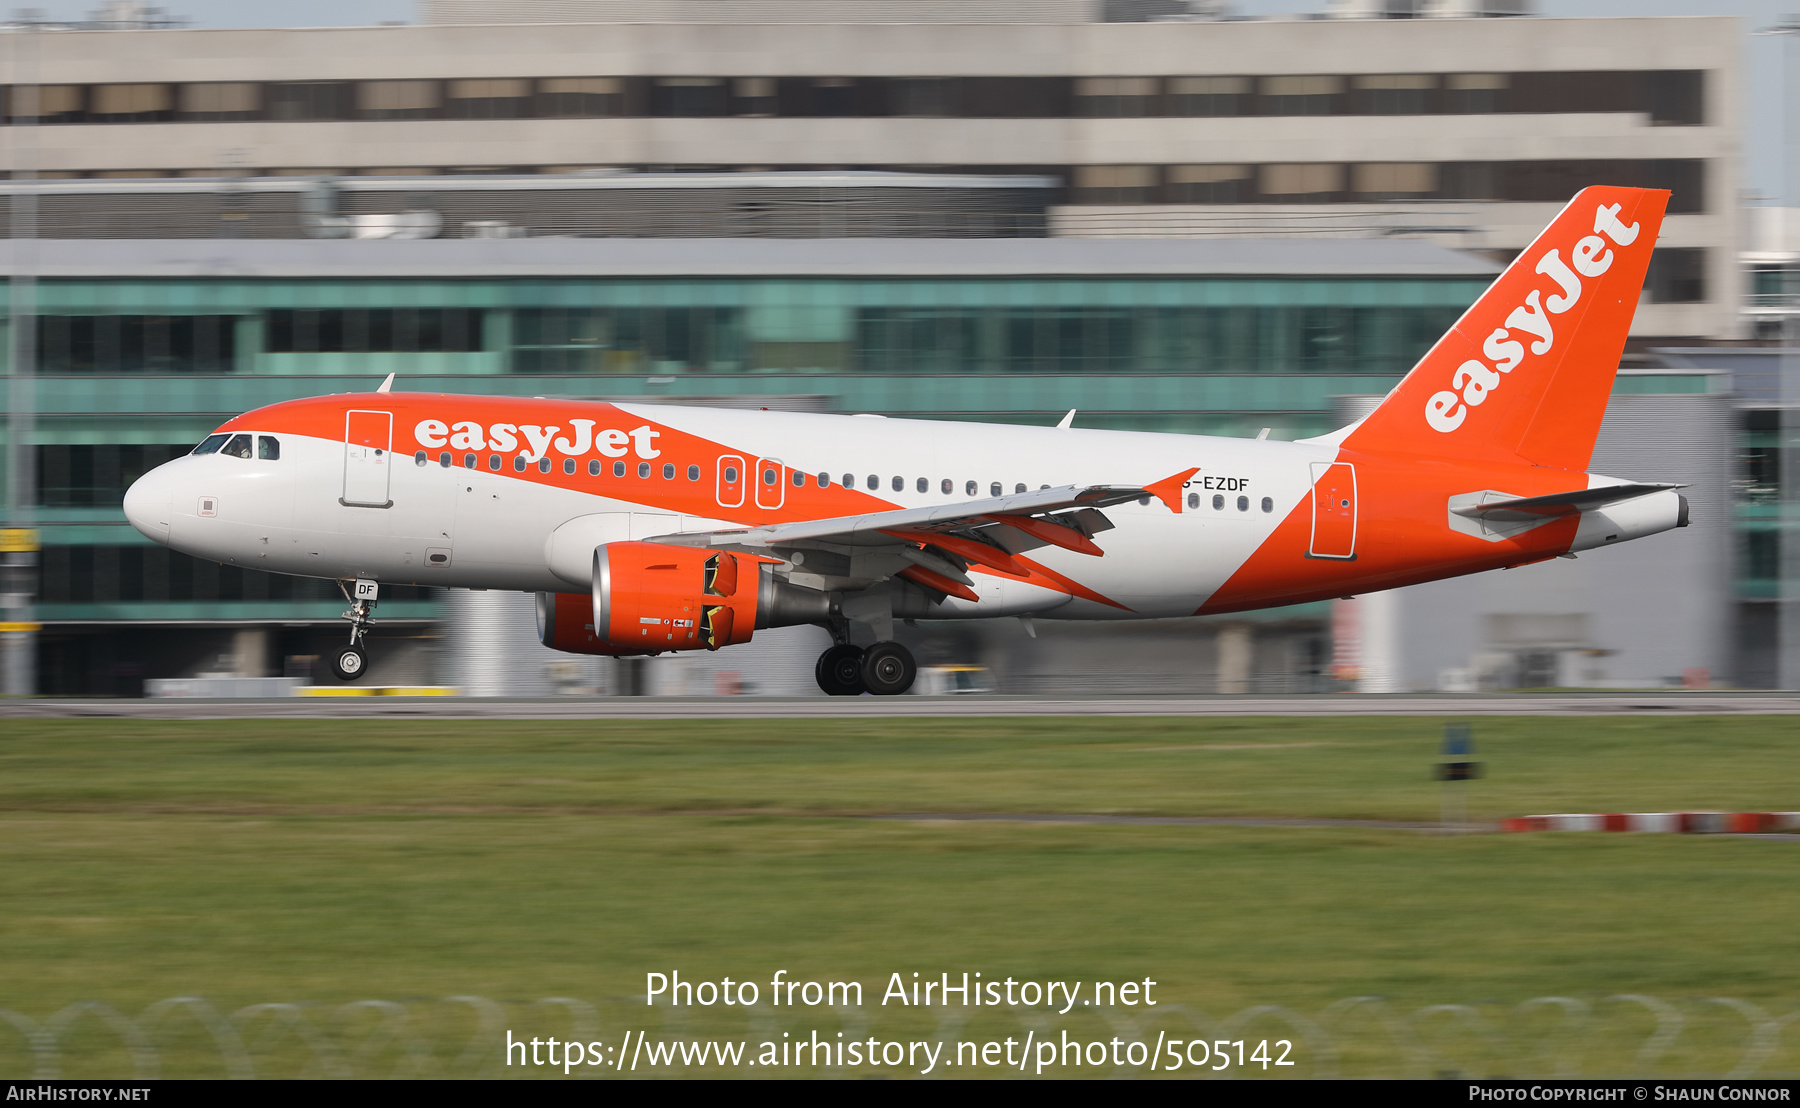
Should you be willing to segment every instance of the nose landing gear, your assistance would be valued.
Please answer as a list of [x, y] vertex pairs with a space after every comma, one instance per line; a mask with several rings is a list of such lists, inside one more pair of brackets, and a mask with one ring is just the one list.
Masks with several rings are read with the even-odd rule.
[[354, 584], [355, 590], [354, 597], [345, 582], [339, 581], [340, 589], [352, 606], [340, 616], [351, 623], [350, 640], [348, 645], [337, 650], [331, 655], [331, 668], [340, 681], [355, 681], [366, 672], [368, 661], [365, 639], [373, 624], [372, 609], [376, 606], [378, 587], [375, 581], [357, 580]]
[[916, 663], [909, 650], [897, 642], [877, 642], [866, 650], [846, 643], [833, 646], [821, 654], [815, 666], [815, 677], [822, 691], [831, 696], [854, 696], [866, 692], [878, 695], [899, 695], [909, 690], [917, 676]]

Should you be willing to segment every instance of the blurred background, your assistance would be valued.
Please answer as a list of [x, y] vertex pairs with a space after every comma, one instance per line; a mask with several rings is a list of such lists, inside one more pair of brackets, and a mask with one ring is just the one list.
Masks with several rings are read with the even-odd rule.
[[[1800, 178], [1793, 161], [1800, 22], [1767, 3], [1619, 5], [1528, 0], [1314, 0], [1313, 5], [1157, 0], [470, 0], [146, 5], [123, 0], [18, 11], [0, 36], [0, 221], [7, 277], [6, 527], [0, 553], [7, 693], [276, 692], [329, 679], [318, 657], [345, 634], [334, 586], [203, 563], [146, 542], [123, 520], [123, 489], [236, 413], [293, 397], [370, 389], [391, 371], [406, 390], [620, 399], [1050, 425], [1074, 407], [1077, 426], [1288, 438], [1324, 433], [1366, 412], [1580, 187], [1603, 182], [1674, 193], [1592, 468], [1622, 478], [1688, 482], [1694, 526], [1613, 552], [1349, 600], [1212, 619], [1111, 625], [988, 623], [906, 629], [928, 692], [1281, 693], [1569, 687], [1800, 687], [1800, 544], [1783, 541], [1799, 514], [1800, 404]], [[486, 695], [817, 695], [810, 667], [824, 632], [788, 628], [718, 655], [622, 661], [561, 656], [537, 644], [529, 595], [396, 587], [382, 597], [370, 681]]]

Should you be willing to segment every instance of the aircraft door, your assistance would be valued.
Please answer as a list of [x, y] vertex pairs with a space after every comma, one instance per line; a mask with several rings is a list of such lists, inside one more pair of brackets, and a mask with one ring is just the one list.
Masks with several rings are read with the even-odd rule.
[[392, 467], [391, 438], [392, 414], [388, 412], [352, 410], [346, 413], [344, 482], [341, 502], [347, 506], [390, 507], [390, 475]]
[[1354, 466], [1349, 463], [1312, 463], [1313, 489], [1312, 533], [1309, 556], [1316, 558], [1354, 560], [1357, 522], [1357, 504]]
[[784, 504], [785, 488], [782, 463], [778, 460], [764, 458], [759, 459], [756, 472], [756, 489], [755, 500], [757, 507], [764, 509], [778, 509]]
[[742, 457], [734, 455], [724, 455], [719, 457], [717, 464], [716, 498], [719, 505], [726, 508], [739, 508], [745, 503], [746, 466]]

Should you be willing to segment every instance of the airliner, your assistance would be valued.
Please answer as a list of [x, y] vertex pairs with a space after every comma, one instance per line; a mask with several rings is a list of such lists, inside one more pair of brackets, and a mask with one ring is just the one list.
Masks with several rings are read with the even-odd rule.
[[195, 448], [134, 482], [123, 505], [134, 528], [169, 548], [224, 564], [337, 581], [348, 602], [349, 640], [331, 659], [340, 680], [360, 678], [382, 585], [405, 584], [535, 592], [541, 642], [559, 652], [619, 656], [729, 648], [768, 628], [816, 624], [832, 636], [814, 671], [828, 695], [901, 694], [913, 684], [917, 664], [893, 635], [895, 620], [1031, 619], [1128, 620], [1207, 615], [1308, 602], [1565, 557], [1687, 525], [1689, 505], [1676, 486], [1586, 472], [1669, 195], [1665, 191], [1595, 186], [1579, 193], [1366, 418], [1324, 436], [1288, 441], [1049, 427], [393, 391], [391, 376], [377, 391], [285, 401], [229, 419]]

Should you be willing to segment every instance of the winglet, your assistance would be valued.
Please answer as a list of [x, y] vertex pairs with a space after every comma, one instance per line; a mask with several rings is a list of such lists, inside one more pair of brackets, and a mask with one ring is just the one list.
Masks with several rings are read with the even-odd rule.
[[1076, 413], [1076, 409], [1070, 409], [1064, 417], [1056, 425], [1058, 429], [1070, 429], [1072, 426], [1072, 421]]
[[391, 391], [391, 387], [395, 379], [395, 373], [389, 373], [383, 382], [375, 391], [378, 393], [387, 393]]
[[1194, 467], [1144, 487], [1145, 491], [1161, 500], [1175, 513], [1179, 514], [1182, 510], [1182, 496], [1184, 485], [1193, 475], [1199, 471], [1199, 467]]

